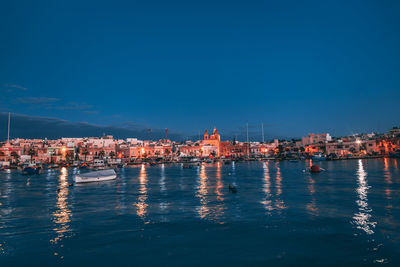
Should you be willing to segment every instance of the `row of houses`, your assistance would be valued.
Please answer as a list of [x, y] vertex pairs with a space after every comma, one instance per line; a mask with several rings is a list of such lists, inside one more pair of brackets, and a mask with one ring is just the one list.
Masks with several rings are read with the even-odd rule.
[[77, 160], [91, 162], [95, 159], [119, 159], [130, 160], [148, 158], [156, 158], [169, 159], [186, 157], [245, 158], [270, 157], [281, 157], [288, 154], [300, 156], [309, 156], [318, 153], [328, 155], [335, 155], [339, 157], [345, 157], [351, 155], [388, 155], [400, 150], [400, 129], [395, 127], [386, 134], [365, 134], [334, 138], [327, 133], [321, 134], [311, 134], [299, 140], [274, 140], [267, 142], [252, 142], [222, 141], [217, 129], [214, 129], [210, 135], [206, 129], [202, 140], [195, 141], [175, 142], [165, 139], [154, 141], [145, 141], [134, 138], [122, 139], [116, 139], [111, 136], [80, 138], [63, 138], [55, 140], [39, 139], [15, 139], [0, 144], [0, 162], [13, 164], [22, 162], [56, 163], [66, 161]]

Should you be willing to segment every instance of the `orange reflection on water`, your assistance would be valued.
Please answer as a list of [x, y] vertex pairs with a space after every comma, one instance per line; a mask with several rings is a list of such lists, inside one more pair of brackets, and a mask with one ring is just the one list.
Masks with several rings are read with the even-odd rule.
[[311, 201], [311, 202], [306, 205], [306, 209], [312, 214], [310, 215], [318, 216], [319, 210], [316, 203], [316, 199], [313, 197]]
[[276, 195], [277, 199], [275, 201], [275, 208], [279, 210], [287, 208], [286, 207], [284, 202], [281, 198], [280, 200], [280, 196], [282, 193], [282, 178], [280, 166], [279, 162], [277, 162], [276, 165], [277, 172], [276, 173], [276, 179], [275, 183], [276, 191]]
[[316, 192], [315, 187], [315, 181], [309, 173], [308, 182], [308, 187], [311, 197], [312, 197], [311, 202], [306, 205], [306, 209], [310, 212], [311, 215], [317, 216], [319, 212], [319, 210], [317, 206], [316, 200], [314, 196], [315, 192]]
[[308, 159], [304, 162], [306, 163], [306, 168], [309, 169], [313, 164], [313, 160], [312, 159]]
[[65, 167], [61, 169], [61, 173], [59, 177], [59, 182], [57, 198], [57, 210], [53, 214], [53, 222], [55, 223], [55, 227], [53, 230], [58, 234], [55, 238], [50, 240], [51, 243], [58, 243], [61, 239], [65, 237], [65, 234], [71, 230], [69, 226], [71, 214], [70, 210], [68, 208], [68, 183], [67, 179], [68, 171]]
[[385, 195], [387, 199], [391, 199], [391, 195], [392, 191], [390, 187], [392, 183], [392, 177], [389, 168], [389, 163], [390, 159], [386, 158], [384, 158], [384, 180], [388, 187], [385, 190]]
[[273, 210], [271, 198], [271, 183], [269, 169], [269, 162], [264, 162], [263, 166], [264, 172], [264, 183], [263, 187], [265, 195], [266, 200], [261, 201], [261, 204], [263, 204], [265, 209], [269, 211], [271, 211]]
[[198, 191], [196, 196], [200, 198], [200, 206], [197, 210], [199, 215], [201, 218], [205, 218], [209, 213], [209, 208], [207, 207], [208, 201], [207, 197], [208, 193], [207, 186], [207, 182], [208, 178], [205, 169], [205, 164], [201, 164], [200, 172], [199, 179], [200, 177]]
[[277, 167], [276, 180], [276, 192], [277, 196], [280, 196], [282, 193], [282, 179], [280, 167], [278, 162], [276, 166]]
[[315, 181], [310, 175], [309, 180], [309, 185], [308, 187], [311, 195], [313, 195], [315, 192]]
[[216, 180], [216, 197], [219, 202], [220, 203], [216, 203], [214, 208], [213, 209], [212, 214], [213, 212], [213, 220], [221, 224], [225, 223], [222, 219], [224, 212], [225, 208], [223, 203], [224, 199], [222, 190], [224, 186], [222, 181], [221, 172], [221, 163], [217, 161]]
[[222, 191], [221, 190], [223, 189], [223, 185], [221, 177], [221, 163], [219, 162], [217, 162], [216, 183], [216, 188], [217, 200], [222, 201], [224, 200]]
[[136, 211], [137, 215], [143, 219], [144, 219], [147, 213], [147, 209], [148, 205], [146, 202], [147, 198], [148, 198], [147, 193], [147, 184], [148, 180], [147, 175], [146, 168], [144, 164], [142, 164], [139, 175], [139, 182], [140, 184], [138, 201], [136, 204]]

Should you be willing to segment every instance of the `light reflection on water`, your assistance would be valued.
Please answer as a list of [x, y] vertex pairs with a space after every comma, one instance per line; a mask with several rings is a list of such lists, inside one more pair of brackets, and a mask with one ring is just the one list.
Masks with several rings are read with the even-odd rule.
[[224, 195], [223, 191], [224, 185], [222, 180], [221, 169], [221, 164], [222, 163], [218, 162], [216, 168], [216, 184], [215, 188], [216, 200], [215, 206], [213, 212], [213, 220], [221, 224], [225, 223], [224, 219], [223, 219], [225, 207], [224, 204]]
[[[385, 182], [387, 185], [387, 187], [385, 189], [385, 194], [387, 199], [389, 200], [393, 197], [391, 197], [392, 194], [391, 187], [390, 187], [392, 183], [392, 177], [389, 168], [389, 163], [390, 159], [386, 158], [384, 158], [384, 172]], [[398, 162], [396, 161], [395, 161], [396, 163]]]
[[[64, 166], [61, 170], [59, 177], [59, 182], [57, 192], [58, 190], [57, 197], [56, 210], [53, 214], [53, 221], [55, 225], [53, 229], [56, 234], [54, 238], [50, 240], [50, 243], [55, 244], [59, 243], [63, 238], [67, 237], [66, 234], [71, 231], [70, 226], [71, 218], [72, 214], [68, 206], [68, 189], [69, 187], [67, 178], [68, 176], [68, 170]], [[61, 258], [65, 257], [60, 255], [60, 259]], [[58, 255], [57, 251], [54, 255]]]
[[141, 167], [139, 175], [139, 195], [138, 200], [136, 204], [136, 212], [138, 216], [144, 220], [146, 219], [147, 211], [148, 203], [147, 205], [146, 201], [148, 197], [147, 192], [147, 185], [148, 179], [146, 170], [146, 166], [143, 164]]
[[358, 186], [356, 190], [358, 197], [356, 201], [358, 207], [358, 211], [354, 214], [353, 218], [357, 228], [362, 230], [369, 235], [374, 234], [374, 229], [377, 223], [373, 221], [371, 221], [372, 217], [371, 213], [372, 211], [368, 205], [368, 190], [372, 187], [368, 186], [367, 177], [367, 173], [364, 169], [363, 162], [360, 158], [358, 161], [357, 178]]
[[307, 204], [307, 206], [306, 207], [310, 214], [310, 215], [317, 216], [319, 215], [319, 210], [316, 201], [315, 192], [316, 194], [315, 185], [315, 180], [310, 173], [309, 175], [308, 173], [308, 184], [309, 192], [311, 196], [311, 202]]
[[12, 208], [9, 201], [9, 198], [12, 193], [12, 188], [13, 188], [10, 183], [11, 177], [11, 170], [6, 170], [4, 171], [5, 175], [4, 180], [0, 182], [2, 182], [0, 189], [0, 255], [6, 255], [7, 253], [7, 244], [1, 237], [1, 230], [6, 227], [5, 221], [5, 217], [11, 215], [12, 213]]
[[201, 164], [199, 178], [198, 187], [197, 185], [198, 190], [196, 195], [200, 200], [200, 205], [197, 209], [198, 214], [203, 220], [208, 215], [209, 211], [208, 206], [207, 208], [208, 200], [208, 196], [207, 179], [206, 168], [205, 163]]
[[281, 210], [287, 208], [282, 198], [281, 199], [282, 191], [282, 178], [280, 166], [279, 162], [277, 162], [276, 165], [277, 172], [276, 173], [276, 182], [275, 180], [276, 186], [276, 195], [277, 197], [275, 203], [275, 208], [279, 210]]
[[272, 182], [270, 172], [270, 162], [263, 162], [263, 186], [265, 197], [266, 198], [260, 201], [263, 205], [266, 211], [269, 212], [275, 210], [282, 210], [286, 208], [285, 203], [281, 196], [283, 192], [281, 168], [279, 162], [276, 162], [274, 166], [276, 172], [275, 175], [274, 186], [272, 186]]
[[[160, 187], [160, 191], [163, 195], [164, 197], [167, 193], [166, 182], [165, 168], [165, 164], [161, 164], [160, 169], [160, 178], [159, 183]], [[161, 212], [165, 213], [168, 208], [170, 204], [166, 201], [162, 199], [161, 200], [159, 205]], [[167, 220], [164, 215], [163, 219], [164, 221], [168, 221]]]
[[224, 186], [222, 181], [221, 178], [221, 164], [222, 163], [218, 162], [216, 168], [217, 166], [216, 175], [216, 180], [217, 184], [216, 189], [217, 199], [220, 201], [224, 201], [222, 190]]
[[264, 185], [263, 185], [265, 196], [265, 200], [262, 200], [261, 202], [264, 206], [264, 207], [267, 211], [271, 211], [273, 210], [271, 196], [271, 184], [269, 168], [269, 162], [267, 161], [263, 163], [264, 175]]

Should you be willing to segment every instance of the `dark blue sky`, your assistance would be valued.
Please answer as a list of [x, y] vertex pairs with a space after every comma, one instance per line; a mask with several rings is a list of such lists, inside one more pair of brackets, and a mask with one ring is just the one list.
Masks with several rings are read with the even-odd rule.
[[123, 125], [127, 122], [155, 128], [167, 128], [192, 135], [216, 125], [223, 132], [238, 132], [248, 119], [251, 126], [264, 122], [267, 136], [302, 136], [309, 132], [329, 132], [335, 136], [357, 132], [384, 131], [400, 122], [400, 1], [103, 1], [64, 1], [11, 1], [0, 2], [0, 110], [35, 116], [55, 117], [76, 122], [86, 122], [103, 125]]

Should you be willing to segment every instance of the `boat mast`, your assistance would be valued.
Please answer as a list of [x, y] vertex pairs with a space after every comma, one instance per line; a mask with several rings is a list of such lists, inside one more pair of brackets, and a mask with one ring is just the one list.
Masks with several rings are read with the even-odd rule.
[[249, 142], [248, 129], [248, 121], [246, 121], [246, 136], [247, 144]]
[[262, 122], [262, 143], [264, 143], [264, 127]]
[[249, 157], [249, 156], [250, 150], [249, 152], [250, 148], [249, 142], [248, 129], [248, 121], [246, 121], [246, 130], [247, 144], [247, 157]]
[[10, 142], [10, 113], [9, 111], [8, 118], [8, 136], [7, 141], [8, 139], [8, 145]]

